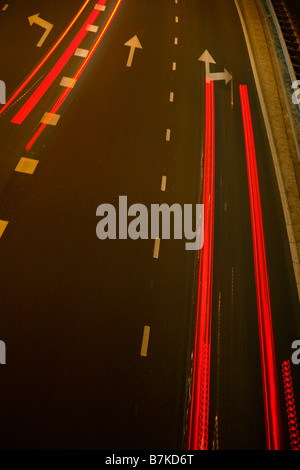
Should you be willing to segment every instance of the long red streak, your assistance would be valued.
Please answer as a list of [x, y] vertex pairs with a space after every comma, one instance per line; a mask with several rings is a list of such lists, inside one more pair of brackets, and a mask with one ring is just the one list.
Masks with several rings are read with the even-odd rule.
[[[115, 15], [122, 1], [123, 0], [118, 0], [118, 1], [113, 10], [108, 20], [103, 28], [94, 45], [80, 67], [73, 78], [74, 81], [78, 79], [84, 70], [92, 56], [96, 50]], [[61, 106], [69, 94], [72, 88], [68, 86], [61, 95], [50, 111], [50, 113], [55, 114]], [[47, 125], [48, 124], [42, 123], [36, 132], [25, 147], [28, 152], [32, 147]]]
[[[94, 8], [92, 12], [70, 45], [47, 76], [19, 111], [10, 122], [17, 124], [21, 124], [28, 115], [36, 105], [57, 77], [72, 56], [87, 33], [87, 25], [93, 24], [96, 19], [101, 11]], [[97, 3], [100, 5], [104, 5], [106, 2], [106, 0], [101, 0]]]
[[289, 359], [282, 362], [282, 369], [284, 386], [286, 405], [289, 429], [291, 448], [293, 450], [300, 450], [300, 441], [296, 408], [294, 397], [294, 393], [291, 372], [291, 368]]
[[199, 450], [208, 450], [208, 444], [209, 407], [210, 373], [211, 331], [212, 282], [213, 268], [214, 213], [215, 161], [215, 141], [214, 118], [214, 85], [213, 81], [207, 80], [206, 85], [206, 119], [204, 165], [203, 186], [204, 220], [204, 242], [203, 247], [200, 253], [196, 321], [192, 391], [191, 404], [189, 438], [188, 449]]
[[282, 435], [280, 417], [280, 408], [278, 394], [278, 389], [276, 363], [271, 311], [267, 267], [262, 217], [260, 196], [254, 140], [250, 107], [247, 86], [245, 85], [240, 85], [240, 93], [242, 109], [246, 154], [251, 215], [253, 246], [258, 314], [258, 318], [261, 358], [264, 402], [267, 446], [268, 450], [280, 450], [282, 447]]
[[7, 108], [21, 92], [32, 79], [41, 68], [56, 49], [61, 42], [75, 23], [87, 5], [91, 0], [86, 0], [83, 5], [64, 32], [59, 39], [39, 64], [32, 72], [23, 83], [10, 98], [6, 103], [0, 110], [1, 115]]

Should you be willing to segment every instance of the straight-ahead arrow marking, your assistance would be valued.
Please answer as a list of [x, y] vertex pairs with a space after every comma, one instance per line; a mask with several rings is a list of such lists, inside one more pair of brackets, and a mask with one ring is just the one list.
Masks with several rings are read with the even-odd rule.
[[135, 50], [137, 48], [142, 49], [142, 46], [137, 36], [136, 35], [133, 37], [123, 45], [131, 47], [130, 48], [129, 54], [126, 66], [129, 67], [131, 67]]
[[54, 25], [46, 21], [39, 17], [39, 13], [28, 17], [28, 18], [30, 25], [34, 24], [34, 23], [40, 26], [46, 30], [37, 44], [36, 46], [39, 47], [41, 47], [44, 42], [45, 41], [53, 26]]
[[201, 61], [205, 62], [205, 68], [206, 76], [208, 77], [210, 73], [210, 64], [216, 64], [216, 63], [208, 51], [206, 50], [199, 58], [198, 60]]
[[205, 67], [206, 77], [212, 80], [224, 80], [226, 85], [232, 78], [232, 76], [224, 67], [224, 72], [211, 73], [210, 70], [210, 64], [216, 64], [216, 63], [208, 51], [206, 50], [199, 58], [198, 60], [201, 61], [205, 62]]

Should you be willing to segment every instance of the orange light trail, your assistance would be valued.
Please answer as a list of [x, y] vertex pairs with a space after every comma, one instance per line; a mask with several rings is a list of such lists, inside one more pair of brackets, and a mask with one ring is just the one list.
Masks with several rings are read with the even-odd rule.
[[33, 78], [41, 68], [56, 49], [70, 30], [82, 13], [90, 1], [91, 0], [86, 0], [83, 5], [64, 32], [59, 39], [39, 64], [32, 72], [23, 83], [9, 99], [4, 106], [0, 109], [0, 115], [2, 114]]
[[[118, 0], [110, 16], [98, 37], [95, 43], [87, 56], [80, 66], [72, 80], [77, 81], [95, 52], [114, 17], [122, 1], [123, 0]], [[67, 87], [63, 92], [59, 98], [50, 111], [50, 114], [55, 114], [59, 109], [71, 91], [72, 87]], [[28, 152], [32, 147], [43, 131], [47, 125], [47, 123], [42, 123], [39, 127], [36, 132], [25, 147]]]
[[253, 247], [256, 288], [261, 359], [264, 402], [267, 446], [268, 450], [280, 450], [282, 447], [282, 434], [281, 427], [276, 364], [274, 343], [268, 278], [264, 237], [260, 196], [254, 140], [250, 107], [247, 86], [245, 85], [239, 85], [240, 92], [244, 130], [249, 192], [250, 201]]
[[203, 185], [204, 227], [202, 227], [202, 235], [204, 231], [204, 243], [200, 255], [199, 266], [198, 289], [195, 338], [193, 376], [190, 419], [189, 438], [188, 448], [192, 450], [208, 450], [209, 404], [210, 382], [211, 325], [212, 299], [213, 264], [214, 221], [215, 187], [215, 127], [214, 104], [214, 81], [206, 79], [206, 116], [205, 139], [204, 166]]
[[[100, 10], [94, 9], [74, 39], [55, 65], [49, 73], [31, 96], [14, 117], [10, 122], [17, 124], [21, 124], [28, 115], [36, 105], [57, 77], [64, 67], [69, 60], [73, 55], [87, 33], [87, 27], [89, 24], [93, 24], [96, 19], [100, 13]], [[106, 0], [101, 0], [97, 3], [100, 5], [104, 5], [106, 2]]]

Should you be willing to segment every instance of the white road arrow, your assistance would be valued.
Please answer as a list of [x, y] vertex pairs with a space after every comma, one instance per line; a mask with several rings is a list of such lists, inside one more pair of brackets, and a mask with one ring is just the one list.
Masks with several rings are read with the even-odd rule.
[[213, 80], [225, 80], [225, 84], [226, 84], [232, 79], [232, 75], [224, 68], [224, 72], [214, 73], [210, 73], [209, 78], [211, 78]]
[[206, 76], [212, 80], [224, 80], [226, 85], [232, 78], [232, 76], [224, 67], [224, 72], [212, 73], [210, 71], [210, 64], [216, 64], [216, 63], [208, 51], [206, 50], [199, 58], [198, 60], [201, 61], [205, 62], [205, 66]]
[[137, 48], [142, 49], [141, 43], [140, 42], [137, 36], [136, 35], [133, 37], [123, 45], [131, 47], [130, 48], [129, 54], [126, 66], [129, 67], [131, 67], [135, 50]]
[[210, 64], [216, 64], [216, 63], [208, 51], [206, 50], [199, 58], [198, 60], [201, 61], [205, 62], [205, 68], [206, 76], [209, 77], [210, 73]]
[[51, 30], [53, 26], [54, 25], [40, 18], [39, 13], [28, 17], [28, 18], [30, 25], [34, 24], [34, 23], [40, 26], [46, 30], [37, 44], [36, 46], [39, 47], [41, 47]]

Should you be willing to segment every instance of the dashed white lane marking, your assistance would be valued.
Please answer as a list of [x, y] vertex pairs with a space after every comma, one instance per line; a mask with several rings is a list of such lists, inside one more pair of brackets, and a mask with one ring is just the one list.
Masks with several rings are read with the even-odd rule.
[[178, 16], [175, 16], [175, 21], [177, 24], [179, 20]]
[[170, 141], [171, 131], [170, 129], [166, 129], [166, 141]]
[[8, 224], [8, 221], [2, 220], [0, 220], [0, 238], [1, 238]]
[[162, 177], [161, 186], [161, 191], [165, 191], [166, 189], [166, 182], [167, 178], [164, 174]]
[[94, 8], [94, 9], [102, 11], [105, 11], [106, 7], [107, 6], [103, 5], [96, 4]]
[[7, 9], [9, 5], [7, 4], [5, 4], [2, 9], [2, 11], [5, 11]]
[[178, 45], [178, 39], [176, 36], [174, 39], [174, 44], [177, 45]]
[[21, 158], [15, 169], [15, 171], [29, 174], [33, 174], [39, 161], [37, 160], [32, 159], [24, 157], [21, 157]]
[[83, 57], [83, 58], [87, 57], [87, 56], [89, 52], [89, 50], [80, 48], [77, 48], [74, 54], [76, 56]]
[[46, 112], [41, 120], [41, 123], [50, 125], [55, 126], [56, 126], [60, 117], [60, 115], [54, 113]]
[[146, 325], [145, 324], [144, 328], [141, 348], [140, 355], [145, 357], [147, 356], [149, 340], [150, 330], [150, 326]]
[[87, 25], [86, 29], [87, 31], [97, 33], [97, 32], [99, 28], [98, 26], [94, 25]]
[[170, 92], [169, 99], [170, 102], [173, 102], [174, 100], [174, 92]]
[[172, 65], [172, 70], [175, 71], [176, 69], [176, 62], [173, 62]]
[[153, 257], [157, 259], [159, 256], [160, 242], [160, 238], [156, 238], [155, 240], [154, 247]]
[[63, 77], [60, 83], [61, 86], [66, 87], [73, 88], [76, 82], [76, 79], [74, 79], [70, 77]]

